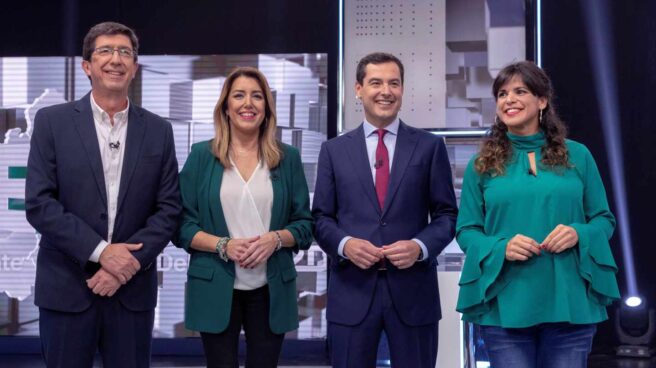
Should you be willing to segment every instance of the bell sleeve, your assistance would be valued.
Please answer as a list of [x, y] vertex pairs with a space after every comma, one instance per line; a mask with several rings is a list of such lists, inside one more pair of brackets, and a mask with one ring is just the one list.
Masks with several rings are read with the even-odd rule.
[[505, 247], [508, 239], [500, 237], [487, 235], [484, 230], [485, 218], [485, 209], [482, 178], [474, 169], [475, 156], [469, 163], [464, 176], [459, 214], [456, 227], [456, 240], [466, 256], [459, 284], [460, 290], [456, 309], [460, 312], [472, 315], [480, 315], [489, 310], [488, 302], [494, 298], [507, 283], [501, 273], [505, 259]]
[[590, 152], [584, 147], [581, 158], [574, 162], [575, 168], [579, 174], [584, 184], [583, 204], [585, 216], [585, 223], [576, 223], [570, 224], [576, 231], [579, 237], [578, 250], [580, 259], [578, 273], [588, 284], [587, 292], [589, 297], [601, 305], [607, 305], [620, 298], [616, 277], [617, 267], [612, 254], [609, 242], [616, 224], [615, 218], [609, 209], [606, 193], [596, 164]]

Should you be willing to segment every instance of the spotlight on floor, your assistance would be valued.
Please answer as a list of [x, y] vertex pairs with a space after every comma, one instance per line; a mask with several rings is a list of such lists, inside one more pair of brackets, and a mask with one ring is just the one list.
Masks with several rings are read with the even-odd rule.
[[631, 296], [626, 299], [616, 311], [615, 322], [615, 329], [621, 345], [617, 349], [616, 354], [619, 356], [648, 358], [653, 355], [655, 351], [651, 346], [656, 329], [655, 327], [656, 317], [654, 309], [648, 308], [646, 303], [639, 296]]
[[641, 298], [636, 296], [631, 296], [633, 297], [630, 297], [625, 300], [625, 304], [629, 307], [638, 307], [642, 304], [642, 300]]

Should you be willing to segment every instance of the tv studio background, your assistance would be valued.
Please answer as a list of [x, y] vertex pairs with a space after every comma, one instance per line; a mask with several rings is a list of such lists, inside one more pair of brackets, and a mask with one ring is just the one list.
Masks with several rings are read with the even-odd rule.
[[[656, 0], [257, 0], [247, 1], [215, 0], [183, 1], [123, 0], [103, 2], [72, 0], [2, 1], [0, 28], [0, 366], [39, 366], [38, 310], [33, 304], [32, 292], [39, 236], [24, 219], [25, 169], [33, 118], [39, 108], [79, 98], [91, 89], [80, 67], [82, 38], [92, 25], [110, 19], [134, 28], [140, 40], [140, 71], [130, 90], [131, 100], [170, 121], [174, 129], [177, 157], [181, 168], [192, 143], [212, 137], [211, 113], [225, 78], [233, 66], [256, 66], [265, 73], [274, 91], [279, 122], [278, 138], [299, 148], [308, 185], [313, 192], [320, 143], [360, 124], [363, 109], [353, 96], [355, 66], [360, 57], [372, 51], [387, 51], [398, 55], [407, 67], [402, 117], [407, 123], [430, 131], [446, 139], [458, 200], [464, 168], [495, 116], [490, 84], [498, 71], [508, 62], [529, 59], [544, 67], [554, 83], [557, 109], [569, 128], [569, 137], [585, 144], [597, 161], [613, 212], [620, 222], [610, 243], [619, 268], [618, 279], [623, 298], [639, 296], [647, 312], [656, 302], [653, 208], [656, 204], [656, 125], [654, 121], [656, 97]], [[327, 257], [316, 244], [296, 256], [300, 329], [285, 336], [281, 365], [328, 366], [326, 347], [325, 295], [328, 282]], [[163, 360], [193, 367], [203, 353], [198, 335], [182, 326], [187, 254], [170, 245], [158, 259], [159, 297], [154, 330], [154, 366]], [[463, 255], [454, 241], [440, 257], [439, 279], [444, 317], [440, 324], [439, 367], [484, 367], [485, 356], [474, 329], [462, 323], [454, 307]], [[590, 360], [590, 367], [656, 367], [649, 359], [616, 358], [616, 348], [623, 343], [617, 330], [625, 310], [621, 301], [609, 308], [609, 320], [599, 325]], [[382, 339], [378, 365], [388, 366], [389, 353]], [[646, 329], [655, 322], [638, 317], [638, 330]]]

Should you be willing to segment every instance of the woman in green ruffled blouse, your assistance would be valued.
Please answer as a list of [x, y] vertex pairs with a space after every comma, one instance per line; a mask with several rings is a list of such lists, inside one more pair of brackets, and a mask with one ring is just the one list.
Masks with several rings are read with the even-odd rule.
[[546, 74], [532, 62], [518, 62], [505, 67], [494, 80], [493, 91], [497, 106], [495, 123], [477, 155], [471, 160], [465, 172], [457, 230], [457, 240], [466, 255], [460, 286], [457, 308], [465, 320], [479, 325], [493, 367], [585, 367], [597, 323], [607, 319], [606, 306], [619, 297], [615, 274], [617, 270], [608, 242], [615, 226], [615, 218], [609, 210], [605, 191], [595, 161], [585, 146], [565, 138], [566, 130], [556, 113], [552, 103], [552, 86]]

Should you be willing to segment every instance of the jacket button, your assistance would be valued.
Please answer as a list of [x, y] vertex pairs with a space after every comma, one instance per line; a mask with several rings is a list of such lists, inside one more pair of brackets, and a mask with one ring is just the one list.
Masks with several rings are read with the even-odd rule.
[[380, 225], [384, 227], [385, 226], [387, 226], [387, 223], [383, 220], [381, 218], [380, 223]]

